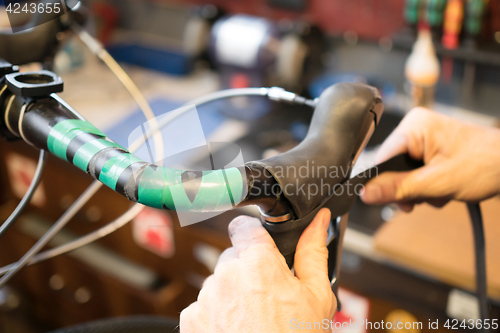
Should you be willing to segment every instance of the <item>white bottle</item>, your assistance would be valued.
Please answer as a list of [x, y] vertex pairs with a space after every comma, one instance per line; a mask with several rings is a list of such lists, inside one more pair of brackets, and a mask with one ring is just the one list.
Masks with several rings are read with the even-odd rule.
[[421, 29], [418, 34], [418, 38], [413, 47], [412, 52], [408, 58], [405, 67], [405, 75], [411, 86], [411, 94], [413, 106], [421, 106], [429, 108], [431, 107], [434, 100], [435, 86], [439, 80], [440, 66], [439, 61], [436, 55], [430, 31], [426, 29]]

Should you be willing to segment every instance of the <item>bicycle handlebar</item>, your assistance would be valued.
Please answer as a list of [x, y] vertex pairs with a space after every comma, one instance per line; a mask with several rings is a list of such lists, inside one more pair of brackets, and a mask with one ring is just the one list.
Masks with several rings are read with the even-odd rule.
[[[67, 105], [58, 101], [53, 95], [43, 98], [31, 99], [11, 94], [3, 94], [1, 103], [5, 111], [5, 124], [11, 133], [39, 149], [46, 149], [54, 155], [73, 164], [110, 188], [131, 200], [152, 207], [178, 211], [201, 212], [225, 211], [242, 205], [257, 204], [265, 214], [275, 214], [280, 206], [282, 215], [289, 213], [299, 217], [316, 207], [323, 197], [318, 196], [309, 201], [303, 197], [263, 191], [264, 195], [253, 196], [253, 190], [266, 185], [255, 180], [256, 169], [267, 176], [269, 184], [276, 184], [285, 189], [296, 180], [299, 188], [304, 183], [317, 180], [280, 177], [276, 171], [279, 166], [293, 166], [300, 168], [307, 159], [318, 160], [317, 165], [334, 165], [349, 168], [371, 127], [374, 117], [372, 110], [380, 110], [380, 99], [374, 90], [361, 84], [336, 84], [324, 92], [319, 99], [307, 137], [300, 145], [288, 152], [267, 160], [249, 163], [245, 166], [217, 170], [199, 171], [180, 170], [158, 166], [141, 160], [113, 141], [88, 121], [78, 119]], [[327, 178], [331, 185], [339, 184], [344, 178]]]
[[[237, 206], [258, 205], [263, 218], [263, 224], [270, 233], [291, 267], [298, 237], [312, 219], [312, 213], [325, 203], [326, 197], [332, 208], [332, 193], [348, 179], [354, 162], [370, 137], [383, 111], [383, 105], [376, 89], [361, 84], [347, 83], [336, 84], [324, 91], [317, 101], [310, 128], [305, 139], [294, 149], [266, 160], [250, 162], [245, 165], [225, 169], [202, 171], [180, 170], [158, 166], [141, 160], [113, 141], [89, 122], [82, 118], [54, 93], [62, 90], [62, 81], [53, 73], [46, 71], [31, 73], [8, 73], [2, 80], [6, 84], [0, 88], [0, 110], [4, 110], [3, 125], [10, 135], [22, 139], [36, 148], [47, 150], [54, 155], [73, 164], [110, 188], [131, 200], [151, 207], [190, 212], [213, 212], [229, 210]], [[283, 173], [284, 168], [299, 170], [312, 164], [317, 168], [336, 168], [342, 170], [338, 174], [313, 177]], [[300, 193], [302, 187], [311, 185], [320, 186], [329, 185], [329, 191], [322, 193]], [[3, 62], [0, 67], [5, 74], [16, 70]], [[342, 237], [341, 230], [337, 228], [338, 238]]]
[[[231, 209], [245, 197], [244, 167], [204, 171], [188, 171], [157, 166], [143, 161], [118, 144], [114, 142], [89, 122], [77, 118], [66, 105], [61, 103], [52, 96], [26, 103], [22, 97], [15, 96], [6, 112], [6, 124], [12, 133], [39, 149], [45, 149], [54, 155], [71, 163], [115, 191], [127, 197], [129, 200], [153, 207], [179, 211], [201, 212], [210, 211], [222, 211]], [[19, 117], [23, 118], [19, 128]], [[8, 97], [1, 102], [8, 103]]]

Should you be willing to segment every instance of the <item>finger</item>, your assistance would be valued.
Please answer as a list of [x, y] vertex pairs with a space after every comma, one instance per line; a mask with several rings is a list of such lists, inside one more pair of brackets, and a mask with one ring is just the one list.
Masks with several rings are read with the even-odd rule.
[[318, 213], [312, 222], [303, 232], [298, 242], [295, 257], [295, 274], [302, 282], [307, 283], [325, 285], [329, 286], [327, 261], [328, 259], [328, 251], [326, 247], [326, 243], [328, 235], [328, 228], [330, 224], [331, 214], [327, 208], [323, 208]]
[[379, 164], [388, 160], [393, 157], [407, 152], [408, 151], [407, 142], [407, 138], [405, 134], [397, 127], [387, 138], [382, 144], [378, 150], [375, 157], [375, 163]]
[[405, 172], [386, 172], [368, 182], [361, 196], [362, 201], [368, 204], [384, 204], [394, 202], [410, 202], [419, 200], [440, 199], [448, 197], [453, 191], [452, 184], [448, 181], [450, 177], [445, 177], [448, 169], [446, 162], [438, 165], [426, 166], [413, 171]]
[[214, 273], [217, 272], [218, 268], [219, 268], [224, 264], [233, 260], [237, 259], [238, 257], [237, 255], [234, 247], [230, 247], [223, 251], [224, 252], [220, 255], [214, 270]]
[[260, 244], [272, 249], [274, 248], [279, 254], [273, 239], [258, 219], [245, 216], [241, 216], [234, 219], [228, 226], [230, 238], [237, 256], [239, 257], [240, 253], [246, 250], [252, 245]]
[[423, 160], [424, 156], [424, 152], [425, 136], [424, 132], [435, 113], [425, 108], [417, 107], [410, 111], [396, 128], [383, 143], [377, 152], [375, 159], [377, 164], [385, 161], [397, 155], [405, 153], [409, 153], [412, 158], [419, 160]]

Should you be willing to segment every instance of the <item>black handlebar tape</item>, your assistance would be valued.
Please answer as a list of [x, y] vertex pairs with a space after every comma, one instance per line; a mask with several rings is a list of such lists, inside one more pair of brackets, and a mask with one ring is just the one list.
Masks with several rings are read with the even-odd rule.
[[[307, 136], [299, 145], [289, 151], [271, 158], [246, 164], [255, 167], [262, 167], [269, 171], [280, 185], [284, 195], [291, 205], [297, 218], [301, 218], [317, 207], [326, 196], [334, 191], [336, 186], [350, 177], [351, 164], [373, 125], [377, 123], [383, 112], [383, 105], [377, 89], [362, 84], [350, 83], [339, 83], [328, 88], [321, 94], [312, 119]], [[324, 195], [311, 195], [313, 189], [321, 191]]]
[[316, 208], [302, 218], [281, 223], [271, 223], [263, 222], [263, 225], [273, 238], [277, 247], [284, 256], [290, 268], [293, 266], [295, 252], [297, 244], [301, 235], [317, 214], [321, 208], [329, 208], [333, 219], [348, 213], [357, 198], [355, 188], [365, 184], [371, 179], [386, 171], [408, 171], [416, 169], [424, 165], [421, 161], [416, 161], [406, 154], [402, 154], [394, 157], [355, 176], [344, 183], [336, 189], [336, 191], [327, 198]]

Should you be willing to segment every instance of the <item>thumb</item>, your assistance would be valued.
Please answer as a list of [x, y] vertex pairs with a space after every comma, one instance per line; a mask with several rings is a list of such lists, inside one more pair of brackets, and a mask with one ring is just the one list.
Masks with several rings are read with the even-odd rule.
[[326, 244], [331, 217], [329, 209], [323, 208], [318, 213], [312, 222], [303, 232], [298, 242], [295, 257], [295, 273], [298, 279], [307, 284], [321, 284], [326, 283], [329, 288], [327, 260], [328, 262], [328, 252]]
[[408, 172], [385, 172], [368, 182], [361, 196], [362, 201], [368, 204], [383, 204], [395, 202], [409, 202], [422, 199], [443, 198], [447, 197], [451, 192], [450, 184], [444, 180], [449, 178], [444, 177], [447, 167], [442, 165], [430, 165]]

